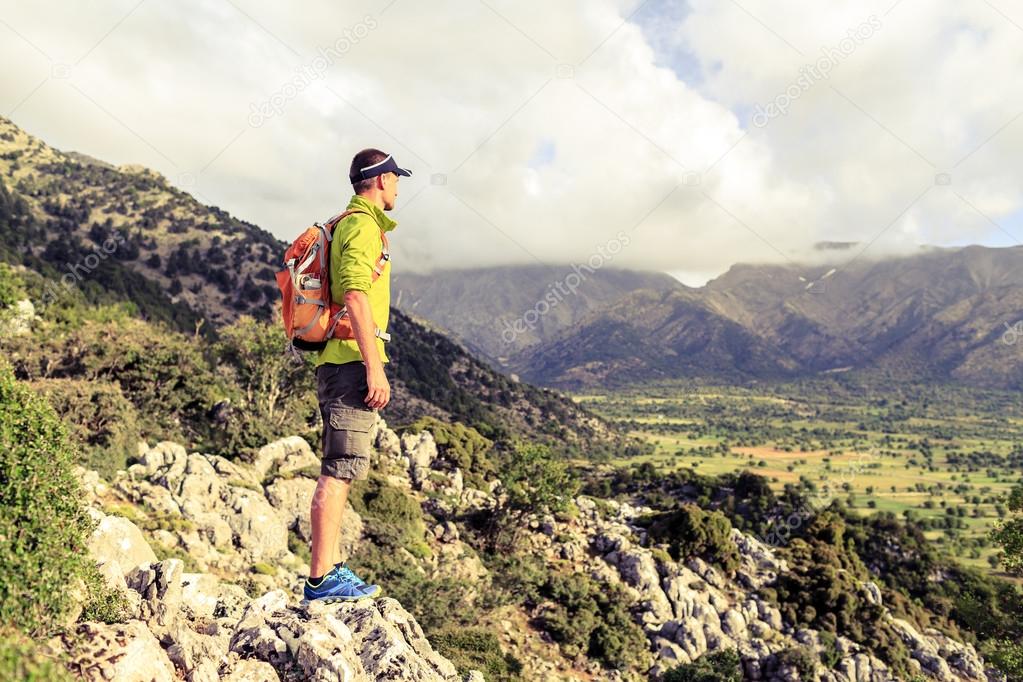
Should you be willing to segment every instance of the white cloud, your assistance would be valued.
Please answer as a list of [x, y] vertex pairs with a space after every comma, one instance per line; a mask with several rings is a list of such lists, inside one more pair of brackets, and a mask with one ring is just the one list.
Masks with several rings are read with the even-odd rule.
[[[893, 1], [835, 3], [695, 0], [688, 3], [599, 0], [552, 3], [498, 1], [304, 3], [300, 12], [290, 5], [246, 0], [193, 0], [187, 3], [130, 0], [97, 6], [70, 2], [4, 3], [0, 47], [6, 68], [0, 87], [0, 112], [51, 144], [120, 163], [145, 163], [179, 184], [196, 177], [200, 196], [285, 238], [342, 205], [348, 199], [347, 166], [352, 153], [367, 145], [387, 149], [416, 174], [402, 181], [395, 238], [396, 266], [417, 269], [523, 262], [581, 262], [621, 229], [634, 237], [614, 263], [690, 274], [719, 272], [735, 261], [798, 259], [816, 240], [874, 241], [866, 256], [924, 243], [962, 243], [991, 234], [992, 224], [1019, 212], [1023, 198], [1017, 161], [1023, 141], [1023, 43], [1020, 28], [985, 4], [904, 0], [887, 13]], [[748, 114], [780, 95], [827, 49], [874, 14], [881, 27], [792, 102], [787, 114], [755, 127]], [[252, 106], [274, 100], [276, 111], [252, 127]], [[1002, 2], [1000, 10], [1023, 25], [1023, 4]], [[54, 78], [54, 64], [67, 65], [68, 78]], [[325, 68], [321, 56], [332, 47], [337, 54]], [[947, 173], [952, 184], [934, 184], [939, 173]]]

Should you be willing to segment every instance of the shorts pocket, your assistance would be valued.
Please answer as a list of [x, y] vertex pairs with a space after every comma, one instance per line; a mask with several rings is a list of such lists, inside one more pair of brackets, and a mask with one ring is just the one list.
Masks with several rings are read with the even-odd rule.
[[330, 408], [329, 420], [331, 428], [334, 432], [333, 445], [329, 454], [333, 456], [342, 455], [352, 455], [369, 456], [371, 445], [369, 432], [376, 419], [376, 411], [348, 407], [340, 405], [335, 405]]

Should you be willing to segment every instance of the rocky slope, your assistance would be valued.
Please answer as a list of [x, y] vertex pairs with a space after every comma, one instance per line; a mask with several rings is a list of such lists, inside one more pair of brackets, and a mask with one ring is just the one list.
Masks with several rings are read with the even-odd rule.
[[[385, 596], [350, 604], [300, 606], [299, 587], [308, 566], [291, 551], [309, 540], [308, 511], [316, 480], [306, 474], [317, 461], [304, 440], [291, 437], [264, 447], [247, 463], [187, 451], [173, 442], [140, 447], [139, 461], [106, 483], [93, 472], [81, 471], [88, 504], [99, 521], [90, 545], [108, 580], [129, 599], [130, 620], [119, 624], [86, 623], [50, 646], [66, 652], [81, 678], [95, 680], [483, 680], [480, 671], [459, 671], [433, 648], [416, 621], [398, 602]], [[733, 530], [741, 565], [731, 578], [699, 559], [676, 563], [633, 522], [646, 509], [580, 496], [574, 500], [579, 513], [562, 521], [550, 516], [529, 518], [525, 530], [525, 548], [545, 561], [624, 591], [635, 603], [631, 616], [645, 631], [654, 664], [646, 670], [610, 669], [581, 657], [570, 661], [551, 638], [532, 624], [547, 606], [541, 603], [531, 612], [506, 607], [493, 623], [503, 648], [521, 661], [523, 680], [657, 680], [666, 669], [716, 650], [738, 649], [747, 680], [894, 681], [887, 666], [858, 644], [787, 624], [778, 609], [755, 593], [788, 569], [784, 561], [760, 541]], [[499, 480], [482, 490], [466, 486], [460, 470], [442, 466], [431, 432], [397, 435], [379, 418], [373, 429], [375, 471], [420, 502], [430, 553], [406, 558], [425, 574], [454, 576], [485, 589], [492, 576], [461, 537], [457, 521], [467, 511], [492, 508], [503, 493]], [[935, 680], [996, 680], [973, 648], [884, 613], [903, 639], [921, 676]], [[799, 646], [831, 655], [833, 668], [801, 676], [785, 653]], [[343, 526], [342, 557], [364, 540], [362, 520], [349, 505]], [[868, 581], [859, 588], [878, 604], [882, 592]]]

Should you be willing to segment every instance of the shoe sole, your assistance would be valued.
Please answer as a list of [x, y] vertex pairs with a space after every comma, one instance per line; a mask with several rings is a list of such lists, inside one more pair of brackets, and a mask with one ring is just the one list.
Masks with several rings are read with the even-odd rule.
[[322, 597], [311, 599], [305, 598], [300, 601], [300, 606], [307, 606], [313, 601], [331, 604], [329, 603], [349, 602], [375, 598], [381, 594], [382, 589], [378, 588], [375, 592], [357, 596], [341, 596], [337, 595]]

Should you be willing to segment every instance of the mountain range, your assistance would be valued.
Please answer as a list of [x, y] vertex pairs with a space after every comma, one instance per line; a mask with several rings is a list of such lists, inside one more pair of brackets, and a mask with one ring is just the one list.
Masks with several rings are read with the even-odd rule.
[[[921, 247], [915, 254], [878, 260], [852, 257], [830, 247], [835, 262], [813, 265], [738, 264], [700, 288], [688, 287], [663, 274], [604, 269], [580, 284], [576, 295], [565, 296], [554, 307], [537, 306], [545, 291], [571, 267], [542, 269], [529, 266], [482, 270], [451, 270], [398, 278], [403, 295], [398, 304], [445, 325], [497, 366], [534, 383], [571, 389], [696, 377], [725, 381], [787, 379], [847, 372], [880, 373], [893, 378], [956, 382], [993, 388], [1020, 388], [1023, 381], [1023, 246], [1000, 248], [969, 246], [960, 248]], [[508, 333], [509, 325], [516, 321], [526, 334]]]

